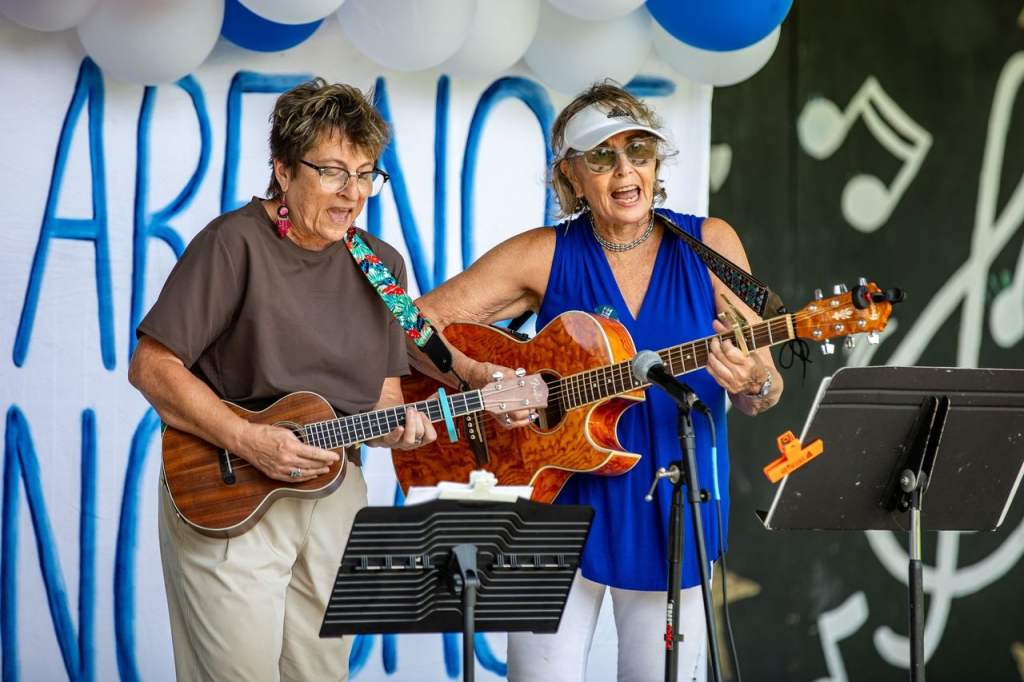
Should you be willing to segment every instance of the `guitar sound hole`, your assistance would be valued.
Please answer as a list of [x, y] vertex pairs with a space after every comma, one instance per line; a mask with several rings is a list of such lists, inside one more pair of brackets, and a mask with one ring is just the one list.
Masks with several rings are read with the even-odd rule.
[[542, 378], [548, 386], [549, 392], [548, 405], [544, 408], [538, 409], [538, 418], [535, 424], [536, 428], [547, 431], [557, 428], [562, 422], [565, 416], [565, 412], [564, 405], [558, 384], [560, 377], [549, 373], [541, 373]]

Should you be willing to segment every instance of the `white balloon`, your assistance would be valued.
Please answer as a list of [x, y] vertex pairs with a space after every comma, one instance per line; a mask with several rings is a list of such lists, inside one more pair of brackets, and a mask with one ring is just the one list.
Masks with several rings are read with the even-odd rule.
[[57, 31], [69, 29], [77, 25], [95, 9], [99, 0], [0, 0], [0, 13], [20, 25], [39, 31]]
[[777, 27], [763, 39], [745, 48], [725, 52], [705, 50], [691, 46], [678, 40], [654, 21], [653, 40], [655, 48], [662, 59], [674, 69], [691, 81], [719, 87], [731, 85], [747, 79], [756, 73], [769, 61], [775, 50], [779, 40], [781, 26]]
[[645, 0], [547, 0], [553, 5], [563, 12], [575, 17], [589, 20], [604, 21], [618, 18], [626, 15], [643, 5]]
[[213, 49], [219, 36], [224, 14], [224, 0], [176, 0], [172, 2], [140, 2], [136, 0], [102, 0], [95, 12], [78, 26], [78, 34], [88, 54], [103, 70], [128, 82], [144, 85], [153, 85], [172, 82], [188, 74], [201, 65]]
[[468, 36], [456, 53], [439, 65], [438, 69], [452, 76], [470, 78], [488, 78], [503, 72], [517, 62], [524, 54], [534, 38], [539, 21], [541, 0], [477, 0], [476, 12]]
[[346, 0], [337, 12], [342, 29], [352, 42], [364, 55], [383, 66], [404, 71], [417, 71], [436, 66], [450, 57], [458, 50], [468, 35], [476, 6], [476, 0], [433, 0], [426, 2], [419, 0]]
[[344, 0], [238, 0], [241, 5], [255, 14], [270, 21], [282, 24], [305, 24], [320, 20], [338, 10]]
[[546, 3], [542, 3], [540, 24], [533, 42], [525, 54], [525, 60], [536, 75], [548, 86], [564, 93], [575, 94], [595, 81], [610, 78], [625, 84], [637, 74], [649, 52], [652, 19], [645, 8], [640, 8], [621, 18], [604, 22], [588, 21], [569, 16]]

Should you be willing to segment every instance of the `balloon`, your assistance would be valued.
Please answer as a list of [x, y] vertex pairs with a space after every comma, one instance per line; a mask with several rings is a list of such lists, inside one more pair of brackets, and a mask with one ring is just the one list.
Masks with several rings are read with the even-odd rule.
[[764, 38], [749, 47], [728, 52], [722, 52], [700, 49], [679, 41], [661, 27], [655, 23], [653, 31], [653, 43], [658, 53], [665, 62], [691, 81], [720, 87], [734, 84], [747, 79], [756, 73], [768, 62], [775, 50], [779, 39], [780, 27], [777, 27]]
[[647, 9], [657, 22], [675, 38], [697, 48], [714, 51], [733, 51], [748, 47], [762, 40], [781, 24], [792, 4], [791, 0], [648, 0]]
[[628, 14], [644, 4], [644, 0], [547, 0], [554, 6], [564, 13], [578, 18], [595, 21], [605, 21], [622, 17]]
[[225, 8], [223, 25], [220, 34], [236, 45], [250, 50], [264, 52], [280, 52], [299, 44], [308, 38], [322, 24], [322, 19], [305, 24], [282, 24], [267, 20], [249, 10], [238, 0], [225, 0]]
[[41, 31], [57, 31], [69, 29], [77, 25], [89, 15], [98, 5], [99, 0], [0, 0], [0, 13], [22, 26]]
[[217, 42], [224, 15], [224, 0], [179, 0], [173, 4], [168, 2], [139, 2], [135, 0], [102, 0], [96, 10], [77, 27], [78, 34], [87, 52], [101, 68], [124, 81], [145, 85], [153, 85], [172, 82], [188, 74], [203, 63]]
[[546, 3], [542, 3], [540, 24], [535, 38], [525, 55], [525, 60], [540, 80], [553, 89], [574, 95], [595, 81], [607, 78], [626, 84], [639, 71], [650, 49], [651, 21], [646, 9], [640, 8], [621, 18], [605, 22], [586, 21], [569, 16]]
[[540, 0], [478, 0], [476, 11], [468, 36], [457, 52], [436, 68], [452, 76], [470, 78], [488, 78], [503, 72], [517, 62], [527, 50], [536, 32], [540, 15]]
[[406, 71], [416, 71], [436, 66], [453, 55], [460, 47], [468, 35], [476, 5], [476, 0], [433, 0], [426, 2], [419, 0], [346, 0], [337, 12], [342, 29], [355, 46], [370, 59], [386, 67]]
[[283, 24], [301, 25], [320, 20], [335, 12], [345, 0], [238, 0], [245, 8], [260, 17], [274, 23]]

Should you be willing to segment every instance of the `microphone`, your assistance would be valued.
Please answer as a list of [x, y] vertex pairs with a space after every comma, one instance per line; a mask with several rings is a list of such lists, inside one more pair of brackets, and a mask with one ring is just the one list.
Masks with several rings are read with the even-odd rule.
[[659, 355], [655, 351], [645, 350], [639, 352], [631, 362], [631, 368], [634, 376], [640, 381], [658, 386], [664, 390], [677, 404], [693, 409], [701, 413], [709, 414], [710, 410], [697, 396], [693, 389], [675, 377], [667, 368]]

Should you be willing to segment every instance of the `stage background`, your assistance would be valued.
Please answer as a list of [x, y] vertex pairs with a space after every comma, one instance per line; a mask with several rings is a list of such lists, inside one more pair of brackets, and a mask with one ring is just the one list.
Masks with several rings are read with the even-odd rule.
[[[385, 70], [359, 54], [334, 22], [325, 22], [309, 40], [283, 54], [257, 54], [221, 41], [205, 64], [177, 85], [142, 88], [104, 74], [87, 59], [74, 32], [36, 33], [0, 18], [0, 150], [7, 200], [0, 263], [0, 349], [0, 404], [5, 410], [0, 587], [0, 649], [4, 679], [174, 679], [156, 538], [157, 419], [125, 379], [134, 325], [155, 298], [180, 249], [210, 218], [264, 191], [267, 182], [266, 121], [275, 93], [314, 74], [375, 89], [396, 131], [395, 154], [384, 161], [395, 180], [359, 221], [399, 248], [411, 265], [413, 293], [434, 287], [502, 239], [545, 222], [545, 128], [569, 98], [543, 86], [520, 64], [495, 82], [448, 78], [437, 69], [413, 74]], [[897, 364], [1021, 367], [1024, 329], [1024, 145], [1024, 117], [1017, 97], [1024, 71], [1020, 2], [883, 3], [873, 2], [802, 2], [785, 21], [779, 47], [766, 69], [744, 84], [716, 90], [688, 82], [651, 55], [632, 86], [660, 110], [681, 153], [665, 172], [672, 209], [700, 213], [711, 212], [736, 226], [755, 269], [796, 310], [809, 301], [814, 288], [861, 277], [909, 291], [879, 345], [823, 358], [815, 347], [806, 378], [789, 369], [784, 402], [762, 419], [731, 416], [734, 509], [729, 582], [733, 625], [747, 679], [788, 680], [906, 679], [905, 539], [892, 533], [767, 533], [752, 512], [768, 506], [774, 491], [759, 469], [776, 456], [774, 436], [800, 427], [819, 380], [844, 365]], [[983, 534], [945, 533], [926, 536], [929, 677], [937, 680], [1024, 679], [1024, 567], [1024, 504], [1018, 498], [999, 532]], [[361, 638], [353, 657], [353, 680], [442, 680], [461, 677], [458, 637]], [[372, 450], [366, 456], [372, 504], [392, 504], [396, 490], [387, 452]], [[589, 680], [613, 679], [614, 637], [606, 607], [594, 644]], [[502, 635], [480, 637], [478, 679], [502, 679], [505, 656]], [[889, 193], [862, 194], [844, 210], [843, 191], [862, 172], [876, 176]], [[467, 145], [478, 161], [465, 195], [461, 183]], [[469, 139], [472, 116], [487, 110], [480, 137]], [[903, 143], [864, 123], [880, 116]], [[848, 125], [838, 124], [826, 102], [848, 113]]]
[[[852, 285], [858, 277], [908, 290], [879, 346], [865, 345], [825, 358], [815, 344], [805, 381], [798, 368], [786, 372], [786, 393], [779, 407], [754, 421], [732, 414], [730, 432], [735, 507], [731, 520], [729, 568], [738, 574], [732, 611], [744, 677], [760, 680], [906, 680], [906, 534], [845, 532], [765, 532], [752, 510], [768, 508], [774, 493], [760, 469], [777, 454], [773, 438], [789, 429], [799, 434], [819, 381], [844, 365], [903, 365], [1024, 368], [1024, 100], [1024, 5], [1017, 1], [884, 2], [872, 1], [797, 2], [786, 21], [778, 50], [764, 70], [748, 81], [713, 93], [712, 159], [732, 156], [727, 178], [710, 199], [711, 213], [730, 221], [742, 235], [756, 273], [779, 290], [792, 311], [807, 305], [818, 286], [829, 294], [837, 281]], [[1019, 492], [1000, 530], [992, 533], [927, 533], [924, 538], [928, 680], [1024, 680], [1024, 500]], [[842, 197], [860, 175], [875, 176], [887, 192], [865, 193], [845, 209]]]

